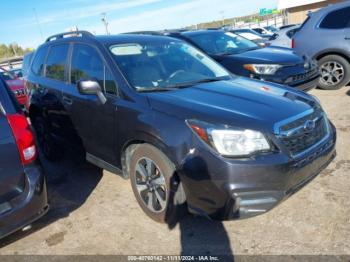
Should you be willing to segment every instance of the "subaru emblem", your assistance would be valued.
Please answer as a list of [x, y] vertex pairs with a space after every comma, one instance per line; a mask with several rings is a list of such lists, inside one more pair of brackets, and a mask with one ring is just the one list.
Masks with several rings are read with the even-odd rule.
[[314, 129], [316, 125], [315, 121], [309, 120], [305, 122], [303, 127], [305, 131], [309, 132], [313, 130]]

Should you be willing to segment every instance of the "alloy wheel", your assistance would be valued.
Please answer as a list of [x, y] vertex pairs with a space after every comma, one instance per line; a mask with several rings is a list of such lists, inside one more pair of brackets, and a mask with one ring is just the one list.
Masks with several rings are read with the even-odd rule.
[[343, 65], [335, 61], [328, 61], [321, 65], [321, 77], [320, 81], [324, 84], [328, 86], [332, 86], [336, 85], [342, 81], [345, 75], [345, 71]]
[[138, 160], [136, 165], [135, 176], [136, 187], [139, 195], [144, 203], [150, 211], [155, 212], [161, 212], [166, 209], [167, 197], [167, 192], [166, 181], [164, 176], [159, 168], [153, 160], [144, 157]]

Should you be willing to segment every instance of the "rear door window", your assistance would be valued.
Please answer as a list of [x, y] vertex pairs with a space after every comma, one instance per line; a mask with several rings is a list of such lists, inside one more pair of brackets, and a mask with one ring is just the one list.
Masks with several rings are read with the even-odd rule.
[[320, 28], [329, 29], [341, 29], [345, 28], [350, 27], [350, 6], [346, 8], [340, 9], [329, 13], [322, 21], [320, 24]]
[[32, 71], [35, 75], [39, 76], [43, 75], [44, 66], [45, 62], [45, 60], [47, 53], [47, 47], [41, 47], [36, 51], [34, 59], [32, 63]]
[[116, 94], [116, 85], [114, 81], [112, 74], [108, 68], [105, 64], [97, 50], [93, 47], [88, 45], [82, 44], [75, 44], [73, 49], [71, 65], [70, 80], [72, 84], [76, 84], [79, 81], [85, 79], [92, 79], [98, 82], [105, 93]]
[[61, 44], [59, 45], [51, 46], [48, 56], [46, 64], [46, 77], [57, 80], [61, 81], [65, 81], [65, 69], [67, 58], [69, 48], [69, 44]]

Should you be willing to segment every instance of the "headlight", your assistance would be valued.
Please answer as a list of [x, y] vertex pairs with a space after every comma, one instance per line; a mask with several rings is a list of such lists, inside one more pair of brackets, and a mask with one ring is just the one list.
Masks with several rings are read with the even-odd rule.
[[283, 66], [282, 65], [272, 64], [246, 64], [245, 63], [244, 68], [251, 72], [258, 74], [265, 75], [272, 75], [276, 73], [278, 69], [279, 69]]
[[271, 149], [270, 145], [264, 135], [260, 132], [254, 130], [225, 127], [216, 127], [212, 125], [205, 123], [197, 121], [192, 120], [188, 120], [187, 123], [196, 134], [206, 143], [213, 148], [219, 153], [224, 156], [238, 157], [239, 156], [248, 156], [254, 153], [259, 152], [265, 152]]

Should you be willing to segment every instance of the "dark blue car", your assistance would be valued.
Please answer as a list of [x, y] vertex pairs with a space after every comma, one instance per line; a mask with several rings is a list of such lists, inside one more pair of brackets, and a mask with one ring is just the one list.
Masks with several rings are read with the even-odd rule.
[[37, 159], [38, 152], [35, 144], [34, 137], [27, 120], [17, 103], [12, 93], [0, 76], [0, 238], [26, 226], [46, 213], [48, 209], [47, 196], [45, 180], [43, 173]]
[[[230, 219], [247, 217], [264, 213], [298, 190], [312, 179], [331, 162], [335, 155], [336, 132], [319, 103], [314, 97], [292, 88], [242, 77], [233, 76], [219, 64], [202, 52], [183, 41], [165, 36], [135, 35], [95, 36], [87, 32], [71, 32], [51, 37], [38, 48], [34, 56], [28, 79], [31, 97], [29, 112], [32, 121], [47, 150], [42, 151], [52, 160], [60, 156], [66, 147], [81, 143], [86, 152], [86, 159], [95, 165], [130, 179], [131, 187], [142, 210], [153, 219], [160, 222], [166, 222], [184, 208], [194, 213], [218, 219]], [[117, 183], [114, 190], [119, 191]]]
[[292, 49], [276, 47], [269, 47], [263, 48], [255, 43], [245, 38], [230, 32], [226, 32], [221, 30], [200, 30], [196, 31], [190, 31], [178, 33], [171, 33], [167, 35], [178, 38], [188, 42], [200, 49], [209, 55], [231, 72], [236, 75], [250, 77], [256, 79], [267, 81], [290, 86], [305, 91], [311, 90], [317, 86], [319, 77], [319, 71], [316, 62], [307, 58], [296, 55]]

